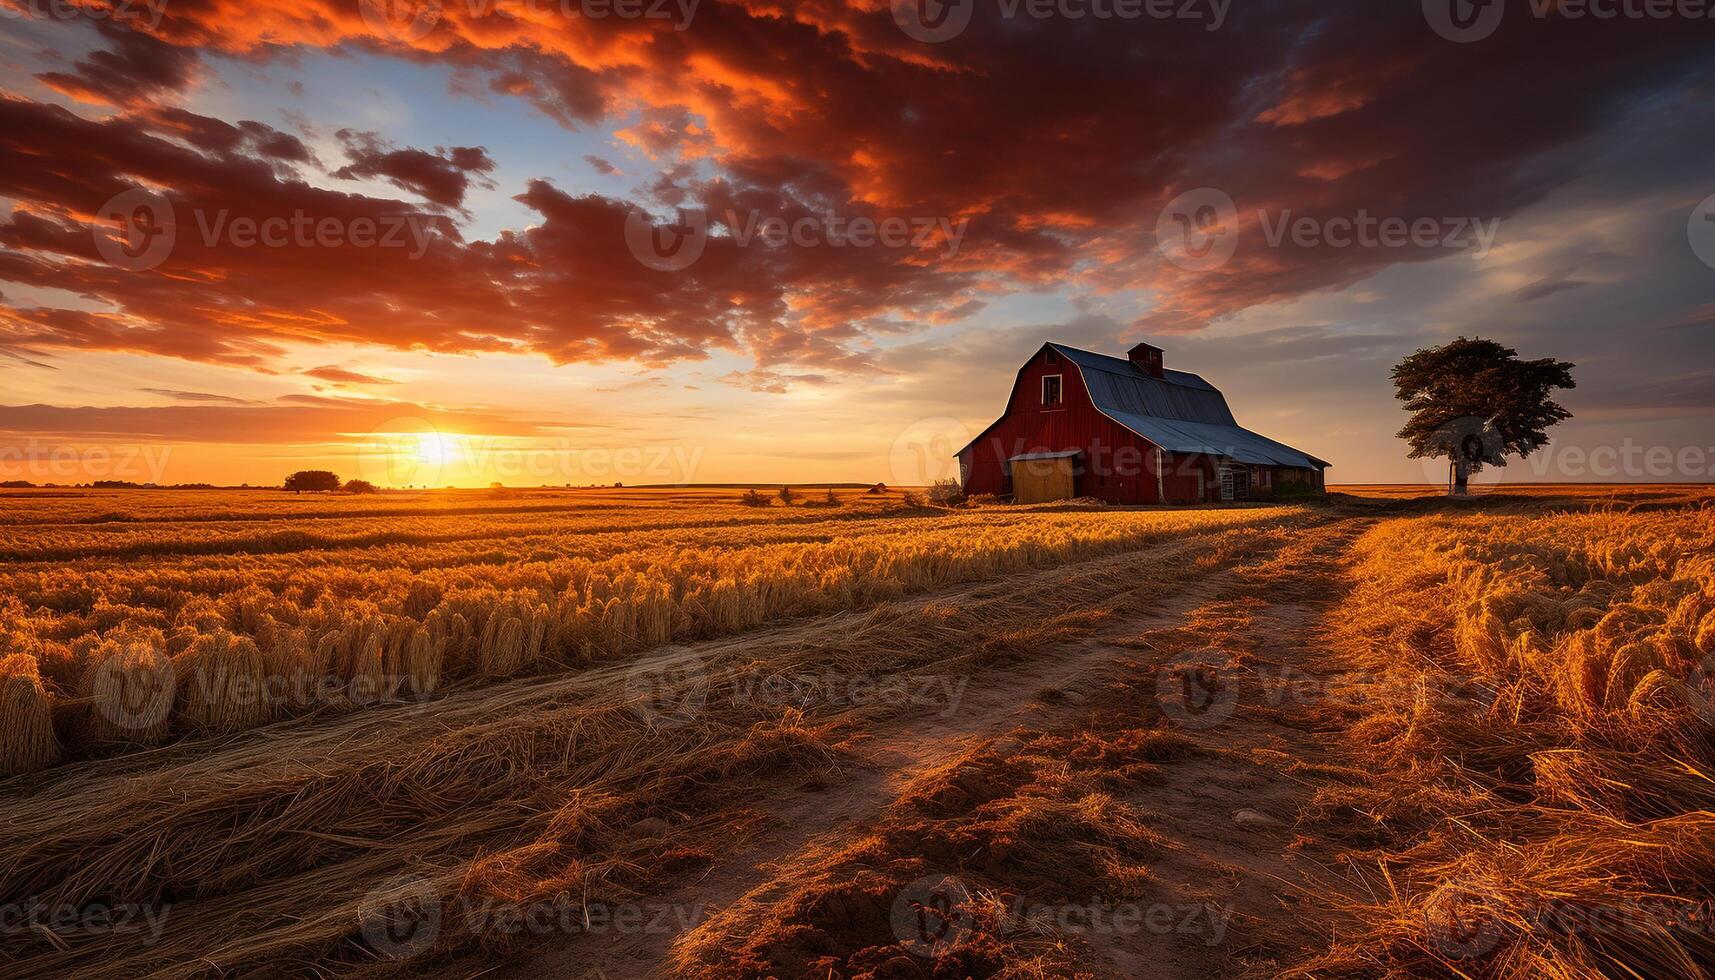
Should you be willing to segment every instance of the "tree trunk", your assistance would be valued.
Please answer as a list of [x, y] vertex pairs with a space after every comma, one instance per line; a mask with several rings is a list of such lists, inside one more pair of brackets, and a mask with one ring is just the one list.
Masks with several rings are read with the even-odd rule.
[[1463, 497], [1468, 495], [1468, 484], [1470, 472], [1470, 466], [1468, 461], [1456, 453], [1454, 460], [1454, 481], [1450, 496]]

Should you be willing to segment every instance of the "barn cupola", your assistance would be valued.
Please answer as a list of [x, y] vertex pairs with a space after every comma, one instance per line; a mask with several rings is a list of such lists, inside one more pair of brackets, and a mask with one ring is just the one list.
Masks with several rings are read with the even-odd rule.
[[1129, 360], [1146, 374], [1158, 379], [1162, 379], [1164, 374], [1163, 361], [1163, 350], [1147, 343], [1139, 343], [1128, 351]]

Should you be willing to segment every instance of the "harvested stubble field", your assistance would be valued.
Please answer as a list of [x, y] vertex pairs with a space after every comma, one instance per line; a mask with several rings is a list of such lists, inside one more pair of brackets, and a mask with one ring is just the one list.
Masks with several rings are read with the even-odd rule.
[[851, 491], [835, 507], [743, 508], [733, 490], [474, 492], [303, 497], [264, 491], [0, 491], [0, 968], [8, 976], [218, 976], [280, 973], [739, 977], [1188, 976], [1703, 976], [1715, 962], [1715, 697], [1715, 513], [1706, 487], [1489, 489], [1457, 505], [1391, 487], [1305, 504], [1188, 510], [1060, 506], [936, 509]]

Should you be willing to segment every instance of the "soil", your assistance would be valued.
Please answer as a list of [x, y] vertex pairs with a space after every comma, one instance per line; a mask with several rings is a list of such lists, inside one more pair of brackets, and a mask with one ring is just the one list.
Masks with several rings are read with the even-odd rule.
[[[674, 954], [715, 934], [741, 939], [802, 880], [894, 812], [905, 789], [950, 761], [1017, 731], [1074, 732], [1097, 712], [1119, 710], [1153, 718], [1187, 738], [1194, 748], [1161, 765], [1158, 775], [1123, 795], [1165, 844], [1150, 869], [1149, 906], [1181, 910], [1149, 931], [1085, 930], [1069, 937], [1079, 970], [1100, 976], [1180, 978], [1266, 973], [1283, 958], [1316, 945], [1321, 927], [1292, 911], [1336, 884], [1337, 855], [1293, 828], [1315, 785], [1299, 772], [1328, 764], [1329, 727], [1340, 714], [1324, 702], [1334, 676], [1318, 659], [1325, 617], [1343, 592], [1342, 555], [1370, 519], [1340, 517], [1294, 534], [1289, 547], [1248, 563], [1209, 571], [1158, 595], [1146, 585], [1114, 598], [1097, 628], [1038, 650], [1021, 663], [995, 666], [970, 677], [954, 709], [903, 712], [866, 724], [866, 733], [846, 746], [855, 762], [830, 778], [779, 786], [749, 802], [762, 819], [720, 844], [717, 858], [698, 875], [643, 902], [675, 909], [680, 926], [696, 921], [695, 936], [682, 928], [591, 932], [547, 937], [496, 963], [492, 954], [466, 956], [439, 969], [440, 976], [641, 978], [676, 975]], [[1185, 661], [1217, 669], [1221, 685], [1207, 712], [1162, 710], [1162, 693]], [[1147, 563], [1167, 559], [1169, 548], [1100, 561]], [[1270, 558], [1277, 566], [1260, 579], [1251, 571]]]

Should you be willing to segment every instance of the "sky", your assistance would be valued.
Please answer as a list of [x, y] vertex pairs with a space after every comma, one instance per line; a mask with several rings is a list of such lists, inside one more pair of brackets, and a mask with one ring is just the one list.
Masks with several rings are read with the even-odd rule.
[[312, 467], [391, 486], [928, 481], [957, 473], [950, 455], [1001, 412], [1016, 368], [1048, 339], [1118, 355], [1145, 339], [1223, 390], [1242, 425], [1333, 462], [1330, 483], [1439, 482], [1445, 463], [1408, 459], [1388, 370], [1402, 355], [1464, 334], [1577, 364], [1550, 447], [1482, 480], [1715, 481], [1715, 22], [1699, 2], [1425, 0], [1393, 4], [1203, 0], [804, 0], [321, 0], [264, 6], [223, 0], [0, 0], [0, 480], [273, 483]]

